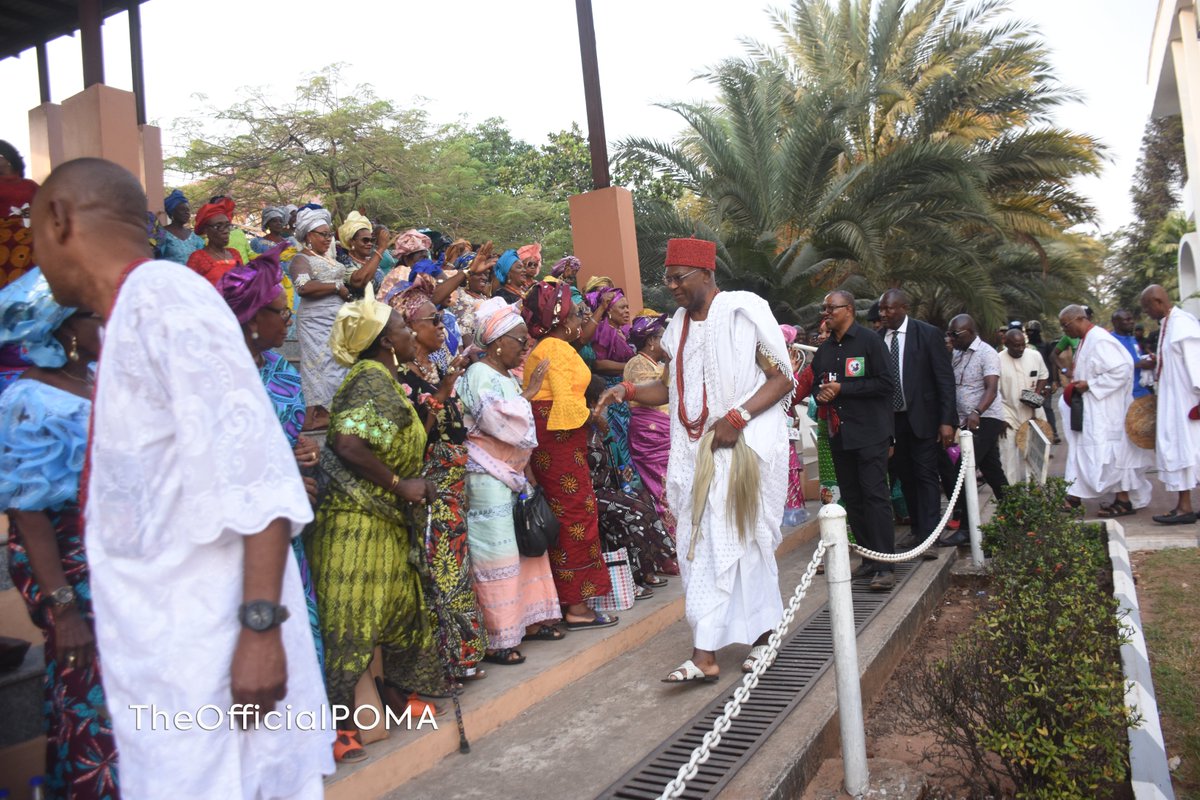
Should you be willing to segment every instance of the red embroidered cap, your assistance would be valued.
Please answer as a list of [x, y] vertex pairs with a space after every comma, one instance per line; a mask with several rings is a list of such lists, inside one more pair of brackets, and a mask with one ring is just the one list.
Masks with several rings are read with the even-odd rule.
[[716, 265], [716, 244], [710, 241], [693, 238], [677, 238], [668, 240], [664, 267], [679, 266], [711, 270], [715, 271]]

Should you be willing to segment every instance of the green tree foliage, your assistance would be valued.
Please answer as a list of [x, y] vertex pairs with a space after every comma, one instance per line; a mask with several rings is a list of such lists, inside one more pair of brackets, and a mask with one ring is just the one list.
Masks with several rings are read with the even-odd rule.
[[[293, 102], [274, 104], [261, 89], [252, 89], [230, 109], [214, 110], [204, 119], [182, 123], [190, 144], [184, 154], [169, 161], [168, 168], [193, 180], [184, 190], [195, 203], [215, 194], [230, 194], [247, 214], [267, 205], [316, 201], [330, 209], [338, 220], [355, 208], [394, 228], [428, 227], [481, 242], [490, 238], [502, 247], [542, 241], [548, 260], [571, 251], [567, 196], [590, 189], [590, 159], [586, 142], [578, 127], [549, 134], [541, 146], [514, 138], [502, 119], [490, 118], [474, 125], [456, 124], [434, 127], [421, 110], [402, 109], [376, 95], [371, 86], [344, 87], [336, 64], [322, 71], [298, 88]], [[211, 117], [221, 122], [212, 131]]]
[[976, 315], [985, 328], [1010, 316], [1039, 317], [1085, 295], [1088, 274], [1100, 268], [1096, 249], [1067, 229], [1094, 216], [1090, 204], [1070, 188], [1073, 178], [1098, 171], [1101, 146], [1095, 139], [1049, 125], [1048, 113], [1074, 96], [1054, 82], [1043, 45], [1028, 26], [1002, 20], [1007, 5], [996, 0], [968, 4], [960, 0], [794, 0], [788, 11], [774, 14], [779, 46], [752, 45], [746, 58], [721, 61], [705, 76], [718, 90], [713, 104], [668, 103], [687, 125], [677, 140], [669, 143], [637, 138], [622, 142], [619, 159], [647, 164], [684, 187], [684, 200], [639, 207], [639, 243], [643, 261], [660, 264], [667, 237], [696, 233], [718, 239], [724, 284], [768, 295], [780, 316], [811, 323], [816, 301], [831, 288], [842, 287], [868, 298], [891, 286], [904, 286], [916, 300], [915, 312], [938, 323], [964, 309]]
[[1135, 216], [1135, 222], [1118, 232], [1108, 264], [1113, 306], [1129, 308], [1137, 312], [1139, 294], [1148, 285], [1159, 282], [1175, 297], [1178, 291], [1178, 242], [1182, 235], [1194, 229], [1178, 211], [1181, 190], [1187, 179], [1181, 116], [1176, 115], [1151, 120], [1147, 125], [1131, 192]]

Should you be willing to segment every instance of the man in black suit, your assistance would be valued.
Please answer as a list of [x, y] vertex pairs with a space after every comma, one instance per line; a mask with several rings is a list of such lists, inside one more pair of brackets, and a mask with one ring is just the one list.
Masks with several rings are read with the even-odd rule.
[[909, 298], [902, 289], [890, 289], [881, 296], [879, 303], [883, 339], [893, 372], [899, 377], [890, 400], [894, 415], [895, 443], [890, 469], [900, 481], [912, 521], [913, 544], [923, 540], [933, 531], [939, 520], [941, 488], [937, 467], [938, 449], [951, 443], [958, 420], [956, 407], [954, 374], [943, 333], [934, 326], [912, 318], [908, 315]]
[[[826, 295], [820, 310], [831, 335], [818, 349], [811, 368], [820, 384], [815, 394], [818, 404], [825, 407], [823, 423], [830, 426], [830, 450], [850, 528], [859, 543], [874, 551], [887, 554], [894, 553], [894, 531], [887, 480], [888, 451], [892, 438], [892, 417], [889, 413], [893, 382], [887, 354], [878, 335], [855, 321], [855, 300], [849, 292], [837, 290]], [[871, 577], [870, 590], [889, 591], [895, 586], [894, 566], [890, 563], [865, 560], [853, 573], [855, 577]]]

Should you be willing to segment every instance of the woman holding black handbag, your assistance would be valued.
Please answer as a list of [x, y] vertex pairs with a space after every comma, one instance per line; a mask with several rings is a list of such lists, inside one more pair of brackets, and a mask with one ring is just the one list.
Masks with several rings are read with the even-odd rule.
[[468, 540], [472, 555], [472, 573], [488, 639], [487, 662], [506, 665], [520, 664], [526, 659], [515, 647], [524, 639], [562, 640], [564, 633], [552, 625], [562, 616], [547, 554], [529, 558], [519, 553], [513, 519], [514, 503], [518, 494], [531, 489], [529, 457], [537, 442], [530, 398], [540, 390], [547, 370], [543, 368], [530, 372], [530, 387], [523, 392], [510, 371], [519, 365], [529, 337], [518, 308], [497, 297], [482, 302], [475, 311], [476, 342], [485, 349], [482, 358], [468, 369], [457, 385], [467, 431], [468, 458], [466, 479]]

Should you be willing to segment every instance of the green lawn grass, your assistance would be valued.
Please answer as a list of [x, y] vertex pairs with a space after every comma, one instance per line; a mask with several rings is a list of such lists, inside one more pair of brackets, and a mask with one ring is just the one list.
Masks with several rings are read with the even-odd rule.
[[1179, 767], [1172, 775], [1178, 800], [1200, 800], [1200, 549], [1173, 550], [1137, 554], [1138, 593], [1150, 656], [1153, 680], [1169, 757], [1181, 758]]

